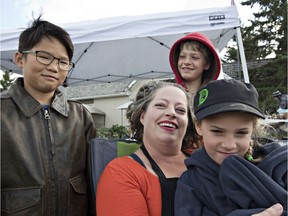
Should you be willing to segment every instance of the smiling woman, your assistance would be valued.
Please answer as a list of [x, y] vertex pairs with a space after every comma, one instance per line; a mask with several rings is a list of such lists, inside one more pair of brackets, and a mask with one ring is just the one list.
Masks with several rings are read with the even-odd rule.
[[190, 156], [187, 150], [191, 152], [192, 144], [195, 139], [195, 129], [191, 117], [191, 112], [189, 109], [189, 96], [185, 90], [178, 84], [165, 82], [150, 82], [139, 89], [135, 101], [130, 104], [127, 111], [127, 117], [131, 125], [131, 131], [137, 141], [143, 145], [134, 153], [130, 155], [115, 159], [109, 163], [102, 174], [97, 188], [96, 201], [96, 205], [97, 216], [115, 215], [161, 215], [169, 216], [174, 215], [174, 196], [177, 180], [185, 169], [184, 160]]

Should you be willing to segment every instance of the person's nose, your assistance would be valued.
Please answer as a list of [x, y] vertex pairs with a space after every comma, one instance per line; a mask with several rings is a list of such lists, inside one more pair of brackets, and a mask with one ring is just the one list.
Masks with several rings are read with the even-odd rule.
[[167, 107], [166, 114], [165, 112], [166, 116], [170, 116], [172, 118], [176, 118], [176, 112], [174, 108], [175, 107], [169, 107], [171, 106]]
[[235, 148], [236, 146], [236, 141], [233, 135], [227, 134], [229, 135], [226, 135], [223, 139], [221, 143], [222, 147], [227, 150], [231, 150]]
[[52, 59], [54, 60], [47, 66], [48, 70], [55, 72], [58, 72], [59, 70], [59, 60], [55, 58], [56, 59]]
[[185, 65], [191, 64], [191, 61], [189, 57], [187, 57], [189, 56], [185, 57], [184, 62]]

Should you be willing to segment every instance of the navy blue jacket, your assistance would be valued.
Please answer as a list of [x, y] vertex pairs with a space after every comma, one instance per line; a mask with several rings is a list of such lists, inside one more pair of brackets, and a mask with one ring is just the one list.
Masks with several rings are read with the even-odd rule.
[[199, 149], [192, 153], [191, 157], [184, 161], [188, 169], [179, 179], [175, 196], [175, 216], [214, 216], [219, 215], [240, 216], [246, 216], [261, 212], [270, 207], [275, 203], [279, 203], [283, 205], [284, 211], [283, 215], [287, 215], [287, 146], [281, 146], [275, 143], [264, 144], [264, 147], [254, 154], [261, 154], [265, 157], [257, 166], [238, 156], [230, 156], [224, 160], [221, 166], [216, 163], [209, 157], [204, 148]]

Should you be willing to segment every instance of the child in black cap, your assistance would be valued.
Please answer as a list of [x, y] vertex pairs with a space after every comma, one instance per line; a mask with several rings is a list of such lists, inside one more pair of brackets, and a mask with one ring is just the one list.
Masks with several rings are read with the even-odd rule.
[[200, 89], [194, 99], [195, 126], [203, 144], [203, 147], [193, 152], [190, 158], [184, 160], [188, 170], [184, 172], [178, 182], [175, 198], [175, 216], [179, 215], [183, 216], [190, 215], [196, 216], [227, 215], [250, 215], [262, 212], [266, 209], [277, 203], [278, 213], [274, 215], [287, 215], [287, 146], [282, 146], [274, 142], [261, 145], [254, 139], [260, 131], [260, 127], [259, 120], [265, 118], [258, 106], [258, 93], [252, 84], [246, 83], [231, 79], [232, 80], [219, 80], [211, 81], [204, 87]]

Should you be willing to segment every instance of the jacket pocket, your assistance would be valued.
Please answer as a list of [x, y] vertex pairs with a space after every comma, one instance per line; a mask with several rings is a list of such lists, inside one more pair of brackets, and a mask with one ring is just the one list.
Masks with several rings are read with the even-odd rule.
[[41, 205], [41, 189], [42, 188], [38, 187], [36, 188], [6, 189], [2, 189], [1, 192], [1, 214], [4, 215], [14, 214], [21, 215], [38, 215], [42, 212]]
[[69, 215], [87, 215], [88, 207], [88, 199], [87, 186], [87, 182], [84, 174], [82, 174], [70, 180], [69, 203], [68, 202], [69, 208]]

